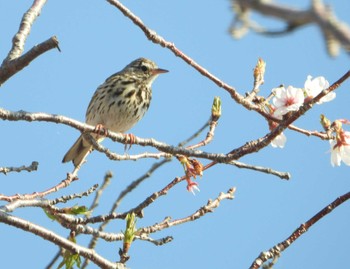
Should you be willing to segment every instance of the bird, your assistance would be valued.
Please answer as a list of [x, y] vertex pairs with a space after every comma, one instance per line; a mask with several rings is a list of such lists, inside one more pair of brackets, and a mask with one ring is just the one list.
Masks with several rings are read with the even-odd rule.
[[[104, 130], [108, 129], [114, 132], [124, 133], [134, 126], [142, 118], [149, 108], [152, 97], [152, 84], [158, 76], [160, 74], [168, 72], [168, 70], [159, 68], [153, 61], [145, 58], [139, 58], [130, 63], [125, 68], [109, 77], [98, 87], [93, 95], [86, 111], [85, 122], [98, 128], [102, 126]], [[82, 133], [81, 135], [67, 152], [63, 158], [62, 163], [72, 161], [75, 167], [80, 166], [88, 155], [93, 149], [92, 145], [84, 137]], [[100, 142], [105, 138], [97, 133], [92, 133], [93, 138]]]

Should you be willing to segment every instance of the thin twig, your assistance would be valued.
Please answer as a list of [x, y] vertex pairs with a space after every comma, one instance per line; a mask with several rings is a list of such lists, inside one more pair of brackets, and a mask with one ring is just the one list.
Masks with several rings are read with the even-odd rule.
[[301, 133], [308, 136], [313, 136], [321, 138], [323, 140], [329, 140], [330, 138], [326, 133], [318, 131], [311, 131], [303, 129], [299, 127], [293, 125], [289, 125], [288, 128], [288, 129], [293, 130], [297, 132]]
[[168, 243], [172, 242], [173, 238], [172, 236], [167, 236], [163, 238], [159, 239], [153, 239], [148, 236], [144, 234], [140, 235], [142, 236], [135, 236], [135, 239], [138, 239], [143, 241], [147, 241], [157, 246], [161, 246]]
[[209, 200], [206, 205], [200, 208], [195, 212], [187, 217], [175, 220], [172, 221], [168, 219], [158, 224], [155, 224], [151, 226], [142, 228], [138, 230], [138, 233], [141, 234], [145, 233], [147, 234], [154, 233], [161, 230], [188, 222], [197, 220], [197, 219], [202, 217], [208, 213], [212, 213], [213, 212], [215, 208], [217, 208], [222, 200], [228, 199], [232, 200], [234, 198], [235, 188], [231, 188], [225, 193], [221, 192], [216, 199], [212, 200]]
[[14, 200], [20, 199], [25, 200], [30, 200], [38, 197], [42, 198], [49, 194], [56, 192], [61, 189], [66, 187], [70, 185], [73, 181], [78, 180], [78, 177], [76, 176], [78, 169], [79, 168], [75, 168], [72, 174], [68, 173], [66, 178], [56, 185], [44, 191], [40, 192], [35, 192], [31, 194], [17, 194], [10, 196], [0, 194], [0, 201], [2, 200], [10, 202]]
[[46, 265], [45, 269], [51, 269], [58, 260], [60, 259], [61, 255], [61, 250], [59, 250], [49, 263]]
[[50, 201], [51, 206], [52, 205], [55, 205], [59, 203], [65, 203], [69, 201], [77, 198], [81, 198], [84, 196], [88, 196], [95, 192], [98, 187], [98, 184], [95, 184], [87, 190], [81, 193], [71, 194], [72, 195], [62, 196], [60, 197]]
[[191, 136], [179, 143], [178, 142], [178, 147], [183, 147], [187, 144], [189, 143], [196, 138], [209, 126], [210, 122], [210, 121], [209, 119], [206, 123], [193, 134]]
[[231, 164], [239, 168], [249, 169], [252, 170], [277, 176], [282, 179], [289, 180], [291, 177], [290, 173], [277, 171], [271, 168], [264, 167], [246, 164], [238, 161], [232, 161], [228, 164]]
[[96, 192], [95, 198], [94, 199], [89, 209], [91, 211], [92, 211], [98, 206], [101, 195], [102, 197], [103, 192], [108, 186], [113, 176], [112, 172], [110, 171], [109, 171], [105, 174], [103, 182], [101, 186]]
[[6, 174], [12, 172], [17, 172], [26, 171], [28, 172], [37, 171], [39, 163], [35, 161], [34, 161], [28, 166], [23, 166], [25, 165], [18, 167], [0, 167], [0, 173]]

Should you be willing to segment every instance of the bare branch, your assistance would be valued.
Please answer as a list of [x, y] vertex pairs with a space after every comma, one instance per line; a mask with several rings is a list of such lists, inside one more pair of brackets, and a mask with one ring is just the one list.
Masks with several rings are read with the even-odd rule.
[[103, 182], [100, 188], [97, 190], [96, 195], [89, 209], [91, 211], [95, 209], [98, 206], [100, 197], [101, 197], [103, 192], [107, 187], [109, 185], [110, 181], [113, 176], [112, 172], [110, 171], [108, 171], [105, 175]]
[[252, 165], [251, 165], [236, 161], [232, 161], [228, 164], [231, 164], [239, 168], [249, 169], [273, 175], [280, 177], [282, 179], [289, 180], [291, 177], [290, 173], [286, 172], [281, 172], [270, 168]]
[[29, 172], [36, 171], [38, 168], [39, 163], [35, 161], [34, 161], [28, 166], [23, 166], [25, 165], [18, 167], [0, 167], [0, 173], [6, 174], [10, 172], [18, 172], [25, 171]]
[[23, 55], [10, 61], [4, 61], [1, 67], [0, 68], [0, 85], [1, 85], [12, 76], [27, 66], [35, 59], [44, 53], [54, 48], [58, 48], [60, 50], [58, 46], [58, 42], [57, 38], [54, 36], [47, 40], [35, 46], [26, 53]]
[[129, 213], [133, 212], [136, 216], [141, 217], [143, 216], [142, 210], [147, 207], [154, 202], [160, 197], [167, 194], [168, 191], [173, 187], [187, 178], [184, 176], [182, 177], [178, 177], [173, 180], [160, 190], [156, 192], [155, 192], [145, 199], [145, 200], [135, 207], [127, 211], [128, 212], [120, 213], [110, 212], [109, 214], [96, 216], [87, 218], [77, 218], [74, 220], [74, 224], [83, 224], [94, 223], [105, 222], [109, 220], [116, 219], [125, 219], [125, 218]]
[[91, 194], [97, 189], [98, 185], [99, 184], [95, 184], [95, 185], [88, 189], [88, 190], [78, 194], [74, 194], [57, 198], [53, 200], [36, 199], [37, 197], [30, 198], [24, 199], [15, 199], [8, 204], [5, 205], [0, 207], [0, 209], [6, 212], [11, 212], [18, 208], [23, 207], [33, 207], [50, 208], [48, 209], [55, 212], [59, 212], [62, 211], [58, 208], [53, 206], [59, 203], [65, 203], [68, 201], [85, 196], [89, 196]]
[[250, 268], [251, 269], [257, 269], [261, 267], [268, 259], [272, 259], [280, 256], [281, 252], [285, 250], [296, 240], [307, 231], [312, 226], [321, 219], [331, 212], [337, 207], [343, 203], [350, 199], [350, 192], [349, 192], [334, 200], [334, 201], [325, 207], [310, 219], [306, 222], [300, 225], [300, 227], [295, 230], [287, 239], [271, 248], [267, 251], [262, 253], [255, 259]]
[[12, 201], [19, 199], [24, 200], [30, 200], [35, 198], [40, 197], [40, 198], [52, 193], [57, 192], [57, 191], [70, 185], [73, 181], [78, 180], [78, 178], [74, 175], [76, 174], [68, 174], [66, 179], [62, 180], [59, 184], [44, 191], [40, 192], [35, 192], [31, 194], [17, 194], [10, 196], [0, 194], [0, 201], [2, 200], [11, 202]]
[[95, 192], [98, 187], [98, 184], [95, 184], [86, 191], [85, 191], [81, 193], [77, 193], [65, 196], [60, 197], [50, 201], [51, 206], [52, 205], [55, 205], [59, 203], [65, 203], [69, 201], [77, 198], [81, 198], [85, 196], [87, 196], [86, 197], [90, 195], [94, 192]]
[[42, 9], [46, 2], [46, 0], [34, 0], [33, 4], [32, 5], [29, 9], [23, 16], [18, 31], [13, 38], [12, 43], [12, 47], [7, 57], [4, 61], [5, 62], [11, 61], [16, 58], [17, 58], [21, 55], [24, 50], [24, 46], [27, 39], [30, 33], [31, 29], [32, 26], [34, 22], [40, 14]]
[[135, 239], [137, 239], [150, 242], [157, 246], [161, 246], [165, 244], [170, 243], [173, 239], [173, 237], [171, 236], [167, 236], [163, 238], [159, 239], [153, 239], [146, 235], [147, 234], [143, 234], [140, 236], [135, 236]]
[[30, 222], [14, 216], [12, 216], [0, 210], [0, 222], [7, 224], [11, 226], [16, 227], [25, 231], [36, 235], [44, 239], [49, 241], [58, 246], [70, 251], [71, 253], [78, 254], [84, 257], [89, 259], [98, 266], [102, 268], [110, 268], [123, 269], [125, 268], [123, 264], [116, 263], [108, 261], [98, 254], [93, 250], [80, 246], [60, 236], [45, 228]]
[[289, 125], [288, 128], [289, 129], [303, 134], [309, 136], [313, 136], [321, 138], [323, 140], [328, 140], [330, 139], [329, 135], [324, 132], [316, 131], [312, 131], [303, 129], [299, 127], [293, 125]]
[[207, 204], [208, 205], [203, 206], [194, 213], [192, 215], [176, 220], [171, 221], [168, 219], [165, 221], [161, 222], [161, 223], [139, 229], [138, 232], [140, 234], [146, 233], [147, 234], [153, 233], [173, 226], [182, 224], [187, 222], [194, 221], [197, 219], [202, 217], [208, 213], [212, 213], [215, 208], [217, 208], [222, 200], [228, 199], [232, 200], [234, 198], [235, 188], [231, 188], [225, 193], [221, 192], [217, 198], [213, 200], [209, 200]]
[[73, 231], [77, 234], [75, 235], [81, 234], [92, 235], [96, 237], [100, 238], [108, 242], [121, 241], [125, 238], [123, 233], [117, 233], [119, 234], [99, 231], [98, 229], [93, 228], [86, 225], [78, 224], [79, 225], [74, 224], [75, 218], [74, 216], [65, 214], [56, 214], [55, 216], [58, 220], [59, 218], [59, 223], [64, 227]]
[[18, 208], [29, 207], [37, 207], [46, 208], [51, 206], [49, 200], [40, 200], [34, 199], [22, 200], [18, 199], [0, 207], [1, 211], [8, 212], [12, 212], [16, 209]]
[[34, 0], [33, 4], [29, 9], [23, 16], [18, 31], [13, 38], [12, 43], [12, 47], [9, 52], [7, 56], [2, 63], [0, 70], [0, 86], [7, 80], [12, 76], [22, 69], [30, 64], [30, 62], [42, 54], [56, 47], [59, 51], [58, 41], [56, 37], [54, 36], [30, 49], [27, 53], [21, 56], [24, 50], [25, 43], [30, 33], [32, 26], [36, 19], [40, 14], [42, 9], [46, 2], [46, 0]]

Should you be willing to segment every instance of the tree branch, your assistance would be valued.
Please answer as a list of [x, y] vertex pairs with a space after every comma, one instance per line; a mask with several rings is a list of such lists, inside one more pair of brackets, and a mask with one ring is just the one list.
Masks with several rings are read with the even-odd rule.
[[7, 224], [38, 236], [53, 243], [54, 244], [67, 250], [74, 254], [78, 254], [84, 257], [89, 259], [98, 266], [102, 268], [124, 269], [125, 268], [123, 264], [111, 262], [107, 260], [98, 254], [93, 250], [80, 246], [60, 236], [45, 228], [30, 222], [14, 216], [12, 216], [0, 210], [0, 222]]
[[19, 57], [23, 52], [24, 50], [25, 43], [30, 33], [33, 24], [37, 18], [40, 14], [43, 7], [46, 3], [46, 0], [34, 0], [33, 4], [23, 16], [20, 24], [18, 32], [15, 35], [12, 40], [12, 47], [8, 54], [7, 58], [3, 62], [8, 62]]
[[282, 179], [289, 180], [291, 177], [290, 173], [277, 171], [273, 169], [267, 167], [263, 167], [259, 166], [251, 165], [236, 161], [231, 161], [229, 164], [233, 165], [239, 168], [249, 169], [251, 170], [258, 171], [263, 173], [270, 174], [276, 176], [277, 176]]
[[137, 233], [141, 234], [145, 233], [147, 234], [154, 233], [156, 232], [173, 226], [180, 225], [187, 222], [191, 221], [195, 221], [197, 219], [202, 217], [208, 213], [212, 213], [213, 212], [215, 208], [219, 207], [221, 201], [227, 199], [233, 200], [234, 196], [234, 195], [236, 188], [231, 188], [225, 193], [221, 192], [216, 199], [212, 200], [210, 199], [207, 203], [207, 205], [203, 206], [200, 208], [195, 212], [189, 216], [179, 219], [171, 221], [168, 217], [165, 221], [164, 221], [158, 224], [155, 224], [151, 226], [142, 228], [137, 231]]
[[30, 64], [31, 62], [42, 54], [54, 48], [56, 48], [60, 51], [58, 44], [58, 39], [54, 36], [47, 40], [35, 46], [26, 53], [23, 55], [12, 60], [5, 60], [1, 66], [0, 69], [0, 86], [15, 74]]
[[[2, 200], [10, 202], [19, 199], [24, 200], [28, 200], [33, 199], [39, 197], [41, 198], [47, 195], [55, 192], [70, 185], [73, 181], [78, 180], [77, 176], [76, 178], [76, 173], [72, 173], [67, 175], [66, 179], [63, 180], [58, 184], [44, 191], [40, 192], [35, 192], [31, 194], [17, 194], [10, 196], [0, 194], [0, 201]], [[76, 168], [75, 171], [77, 171]]]
[[[230, 31], [234, 37], [238, 38], [242, 36], [242, 32], [246, 33], [247, 29], [251, 29], [260, 34], [268, 35], [285, 34], [293, 31], [302, 26], [310, 24], [314, 24], [318, 26], [323, 34], [327, 46], [327, 50], [330, 56], [335, 56], [339, 53], [337, 48], [333, 46], [341, 46], [345, 51], [350, 52], [350, 27], [337, 19], [330, 7], [325, 4], [321, 0], [313, 1], [309, 8], [304, 10], [271, 1], [264, 1], [260, 0], [256, 1], [232, 0], [233, 9], [236, 13], [236, 17], [230, 28]], [[268, 17], [272, 17], [280, 20], [286, 22], [287, 26], [283, 31], [270, 31], [266, 30], [262, 27], [259, 27], [249, 19], [249, 14], [250, 10], [254, 10], [256, 12]]]
[[325, 207], [310, 219], [306, 222], [300, 225], [300, 227], [295, 230], [287, 239], [271, 248], [267, 251], [262, 253], [255, 259], [250, 268], [251, 269], [257, 269], [261, 267], [267, 260], [272, 258], [279, 257], [281, 253], [285, 250], [296, 240], [307, 231], [312, 226], [321, 219], [331, 212], [337, 207], [343, 203], [350, 199], [350, 192], [349, 192], [334, 200], [334, 201]]

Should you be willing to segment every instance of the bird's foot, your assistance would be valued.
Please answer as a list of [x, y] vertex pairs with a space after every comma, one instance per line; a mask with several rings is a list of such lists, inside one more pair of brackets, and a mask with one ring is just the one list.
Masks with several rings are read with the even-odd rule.
[[103, 124], [97, 124], [94, 129], [93, 132], [97, 134], [98, 135], [97, 140], [99, 137], [100, 136], [106, 137], [108, 132], [108, 129], [106, 128], [105, 127]]
[[124, 136], [125, 142], [124, 140], [125, 145], [124, 149], [125, 151], [130, 150], [131, 147], [134, 143], [136, 139], [134, 135], [132, 134], [124, 134]]

